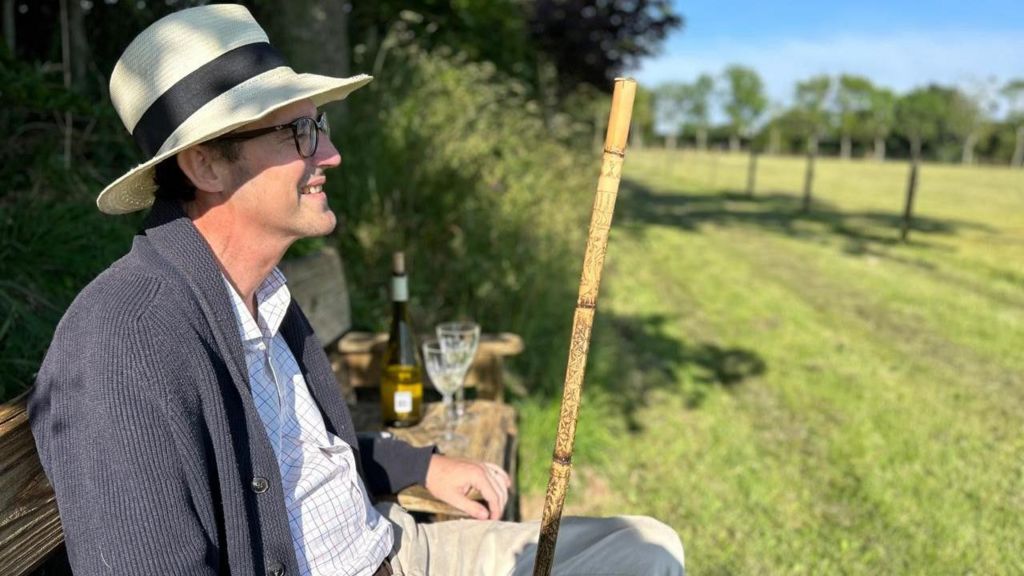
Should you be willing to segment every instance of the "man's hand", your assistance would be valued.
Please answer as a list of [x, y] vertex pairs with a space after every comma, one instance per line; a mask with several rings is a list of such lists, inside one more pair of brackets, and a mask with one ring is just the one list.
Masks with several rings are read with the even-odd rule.
[[[494, 464], [434, 454], [431, 459], [426, 476], [425, 487], [437, 498], [459, 509], [480, 520], [496, 520], [501, 518], [508, 499], [508, 491], [511, 486], [511, 480], [506, 472], [500, 467]], [[487, 504], [487, 508], [467, 496], [474, 487], [482, 495]]]

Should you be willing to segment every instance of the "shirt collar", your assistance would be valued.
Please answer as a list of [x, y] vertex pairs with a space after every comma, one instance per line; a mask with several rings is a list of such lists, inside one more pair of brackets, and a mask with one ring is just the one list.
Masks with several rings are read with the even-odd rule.
[[285, 276], [276, 266], [256, 290], [257, 312], [257, 318], [253, 318], [241, 297], [226, 277], [222, 276], [232, 301], [242, 340], [246, 342], [264, 337], [273, 338], [277, 334], [291, 301], [290, 291], [287, 286]]

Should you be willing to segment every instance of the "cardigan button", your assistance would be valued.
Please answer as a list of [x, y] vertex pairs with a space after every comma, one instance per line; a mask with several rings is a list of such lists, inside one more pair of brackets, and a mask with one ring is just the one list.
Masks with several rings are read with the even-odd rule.
[[251, 485], [252, 490], [257, 494], [261, 494], [267, 491], [269, 487], [269, 483], [266, 478], [261, 477], [257, 476], [252, 480]]
[[269, 576], [284, 576], [286, 573], [286, 569], [281, 563], [277, 562], [271, 562], [267, 567], [267, 572]]

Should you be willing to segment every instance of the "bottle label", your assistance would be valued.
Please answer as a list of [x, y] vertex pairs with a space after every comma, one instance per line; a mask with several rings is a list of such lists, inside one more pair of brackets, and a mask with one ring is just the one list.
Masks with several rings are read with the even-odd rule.
[[397, 414], [407, 414], [413, 411], [413, 394], [409, 391], [396, 391], [394, 395], [394, 409]]
[[392, 276], [392, 297], [393, 301], [400, 302], [408, 301], [408, 277], [403, 275], [404, 276]]

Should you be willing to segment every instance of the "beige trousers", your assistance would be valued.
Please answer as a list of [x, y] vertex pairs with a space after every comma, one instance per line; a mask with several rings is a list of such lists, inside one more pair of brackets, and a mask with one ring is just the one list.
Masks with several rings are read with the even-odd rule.
[[[392, 562], [396, 575], [403, 576], [527, 576], [532, 575], [539, 525], [538, 521], [519, 523], [491, 521], [459, 520], [420, 525], [400, 506], [390, 503], [379, 503], [377, 509], [394, 524], [395, 546]], [[684, 576], [684, 549], [677, 534], [668, 526], [650, 517], [622, 516], [609, 518], [566, 517], [562, 519], [557, 542], [553, 574], [558, 576], [581, 575], [601, 575]]]

